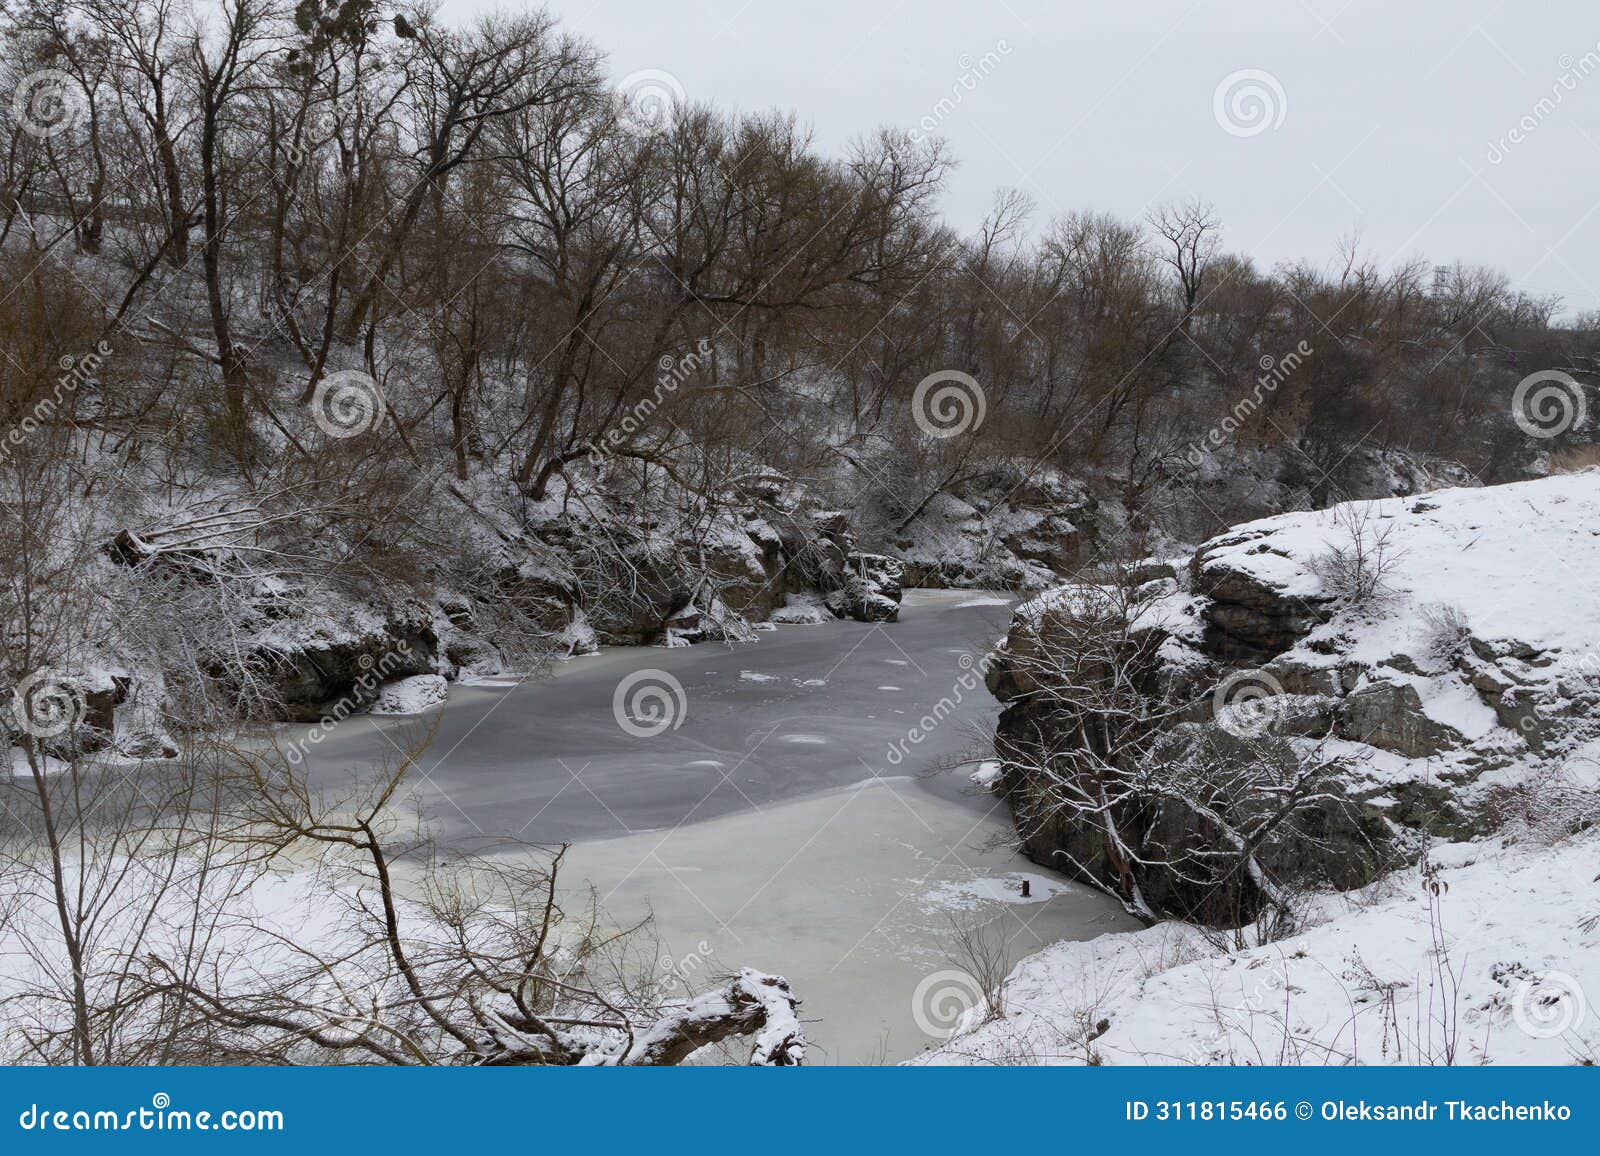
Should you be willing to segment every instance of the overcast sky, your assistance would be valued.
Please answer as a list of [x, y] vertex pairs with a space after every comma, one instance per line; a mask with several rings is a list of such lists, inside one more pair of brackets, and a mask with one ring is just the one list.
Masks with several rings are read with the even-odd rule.
[[[1600, 308], [1600, 7], [1593, 1], [1296, 0], [1067, 2], [1044, 0], [818, 0], [780, 4], [756, 0], [555, 0], [550, 9], [609, 53], [614, 79], [654, 69], [672, 76], [690, 98], [737, 110], [795, 109], [829, 151], [877, 125], [934, 126], [960, 160], [944, 201], [949, 220], [968, 230], [982, 217], [998, 187], [1017, 186], [1037, 200], [1041, 219], [1077, 207], [1137, 216], [1147, 205], [1198, 194], [1218, 205], [1228, 244], [1268, 266], [1292, 258], [1331, 261], [1337, 238], [1359, 228], [1365, 252], [1386, 263], [1421, 253], [1434, 263], [1458, 259], [1499, 266], [1524, 290], [1562, 295], [1568, 312]], [[444, 0], [445, 15], [517, 6], [516, 0]]]

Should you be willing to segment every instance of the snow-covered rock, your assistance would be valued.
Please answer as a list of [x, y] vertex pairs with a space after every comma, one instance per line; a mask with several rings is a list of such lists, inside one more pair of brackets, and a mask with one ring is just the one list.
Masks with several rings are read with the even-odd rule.
[[935, 495], [912, 521], [891, 535], [884, 545], [905, 563], [906, 584], [914, 588], [972, 588], [1040, 590], [1074, 571], [1084, 555], [1085, 527], [1095, 506], [1082, 483], [1030, 462], [959, 485], [954, 492]]
[[448, 698], [448, 684], [441, 675], [419, 675], [397, 680], [381, 687], [369, 713], [380, 715], [415, 715], [445, 703]]
[[969, 773], [969, 781], [977, 788], [984, 791], [992, 791], [998, 787], [1003, 777], [1004, 768], [1002, 761], [990, 759], [981, 761], [976, 769]]
[[[1131, 634], [1149, 660], [1131, 674], [1164, 711], [1162, 726], [1196, 730], [1189, 748], [1227, 759], [1246, 742], [1288, 758], [1329, 760], [1329, 788], [1356, 829], [1329, 827], [1330, 842], [1370, 848], [1369, 866], [1328, 872], [1344, 886], [1361, 883], [1365, 872], [1414, 858], [1427, 837], [1455, 839], [1483, 836], [1544, 791], [1600, 740], [1600, 602], [1587, 578], [1600, 566], [1600, 470], [1524, 482], [1348, 504], [1325, 511], [1278, 515], [1237, 527], [1201, 545], [1180, 580], [1158, 579], [1136, 588], [1138, 615]], [[1056, 629], [1071, 630], [1075, 605], [1090, 597], [1090, 587], [1064, 587], [1022, 606], [989, 674], [990, 689], [1006, 704], [998, 736], [1023, 751], [1049, 725], [1050, 665], [1036, 660]], [[1099, 844], [1099, 832], [1066, 822], [1021, 830], [1027, 852], [1052, 866], [1077, 862], [1103, 883], [1141, 884], [1160, 910], [1188, 911], [1199, 897], [1189, 883], [1136, 859], [1123, 871]], [[1170, 798], [1142, 812], [1134, 799], [1125, 818], [1138, 838], [1201, 853], [1216, 835], [1209, 819], [1175, 816]], [[1014, 808], [1031, 800], [1028, 774], [1006, 774]]]
[[786, 625], [818, 625], [836, 620], [835, 615], [826, 607], [821, 596], [789, 593], [785, 597], [784, 604], [773, 611], [768, 622]]
[[870, 623], [897, 620], [902, 596], [903, 567], [899, 561], [880, 554], [851, 553], [846, 560], [842, 586], [828, 595], [828, 605], [840, 616]]

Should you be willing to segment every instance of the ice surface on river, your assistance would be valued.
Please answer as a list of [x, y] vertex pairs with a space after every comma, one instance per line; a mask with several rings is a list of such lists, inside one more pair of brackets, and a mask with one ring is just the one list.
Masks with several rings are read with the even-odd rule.
[[[1008, 621], [1007, 602], [960, 592], [909, 592], [898, 623], [873, 625], [837, 621], [768, 633], [733, 652], [718, 643], [671, 649], [621, 648], [559, 667], [553, 678], [509, 688], [452, 686], [434, 742], [422, 760], [422, 799], [446, 840], [477, 847], [494, 835], [541, 842], [572, 841], [563, 876], [575, 892], [591, 881], [610, 916], [623, 922], [651, 914], [669, 957], [702, 956], [715, 973], [750, 966], [786, 974], [802, 998], [817, 1063], [909, 1058], [935, 1039], [919, 1026], [913, 999], [926, 978], [951, 969], [954, 927], [977, 920], [1001, 934], [1013, 959], [1064, 937], [1095, 935], [1129, 925], [1121, 910], [1098, 894], [1047, 876], [1002, 846], [1011, 828], [1003, 802], [978, 791], [965, 774], [921, 775], [929, 767], [959, 763], [999, 709], [986, 695], [963, 694], [960, 707], [894, 763], [888, 755], [984, 654]], [[356, 717], [309, 750], [310, 765], [326, 785], [343, 784], [349, 768], [383, 759], [416, 721]], [[657, 705], [680, 724], [632, 734], [618, 722], [616, 691], [628, 678], [663, 692]]]

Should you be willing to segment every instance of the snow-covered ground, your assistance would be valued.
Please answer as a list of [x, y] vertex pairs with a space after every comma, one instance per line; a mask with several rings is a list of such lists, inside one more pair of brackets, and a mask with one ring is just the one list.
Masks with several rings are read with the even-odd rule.
[[1264, 946], [1233, 947], [1188, 925], [1169, 921], [1144, 930], [1056, 944], [1022, 962], [1004, 983], [1003, 1016], [985, 1023], [981, 1006], [970, 1011], [954, 1036], [922, 1060], [935, 1063], [1294, 1064], [1593, 1063], [1600, 1059], [1600, 1012], [1589, 1004], [1600, 988], [1600, 838], [1593, 834], [1554, 846], [1497, 839], [1436, 847], [1429, 856], [1431, 871], [1405, 870], [1362, 892], [1326, 898], [1308, 931]]

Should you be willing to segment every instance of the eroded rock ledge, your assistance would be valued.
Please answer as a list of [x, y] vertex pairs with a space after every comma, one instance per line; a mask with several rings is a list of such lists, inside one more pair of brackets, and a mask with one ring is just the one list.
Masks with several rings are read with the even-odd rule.
[[62, 754], [111, 748], [128, 758], [161, 758], [177, 753], [165, 719], [176, 694], [205, 693], [249, 719], [314, 721], [368, 710], [395, 683], [424, 676], [471, 679], [532, 670], [548, 659], [590, 653], [602, 645], [683, 645], [712, 640], [750, 641], [758, 624], [849, 618], [864, 622], [894, 621], [899, 613], [904, 567], [893, 558], [858, 550], [850, 518], [777, 473], [756, 470], [719, 498], [714, 515], [690, 521], [666, 499], [657, 508], [596, 488], [520, 510], [491, 494], [463, 495], [449, 511], [476, 552], [464, 574], [435, 573], [355, 580], [333, 567], [328, 577], [301, 582], [257, 574], [226, 548], [164, 548], [159, 539], [124, 531], [106, 544], [98, 581], [130, 591], [146, 586], [178, 593], [226, 586], [227, 612], [213, 612], [215, 644], [196, 654], [161, 655], [135, 644], [103, 657], [94, 672], [68, 678], [66, 690], [86, 705], [79, 723], [47, 744]]
[[[1564, 791], [1595, 787], [1593, 757], [1600, 752], [1600, 618], [1586, 582], [1600, 559], [1600, 471], [1361, 504], [1361, 534], [1386, 535], [1388, 560], [1376, 590], [1362, 598], [1342, 587], [1338, 555], [1350, 555], [1351, 520], [1340, 510], [1276, 516], [1240, 526], [1203, 544], [1187, 562], [1127, 592], [1138, 619], [1130, 633], [1150, 659], [1134, 675], [1150, 704], [1178, 704], [1162, 725], [1225, 754], [1238, 729], [1233, 707], [1250, 699], [1250, 742], [1335, 764], [1329, 779], [1354, 822], [1341, 838], [1364, 845], [1360, 857], [1323, 864], [1335, 885], [1356, 884], [1383, 865], [1411, 856], [1431, 837], [1457, 839], [1490, 832], [1510, 816], [1557, 805]], [[1036, 660], [1055, 630], [1071, 628], [1058, 611], [1070, 592], [1061, 589], [1020, 607], [990, 671], [989, 688], [1004, 705], [996, 742], [1003, 757], [1067, 738], [1051, 733], [1049, 669]], [[1115, 862], [1080, 823], [1018, 824], [1025, 852], [1050, 866], [1072, 865], [1104, 886], [1126, 886], [1129, 867]], [[1166, 846], [1205, 849], [1217, 834], [1204, 816], [1134, 800], [1126, 820], [1140, 839]], [[1154, 907], [1184, 915], [1205, 899], [1190, 882], [1135, 864], [1131, 869]], [[1041, 785], [1019, 757], [1007, 761], [999, 783], [1019, 816], [1037, 812]]]

